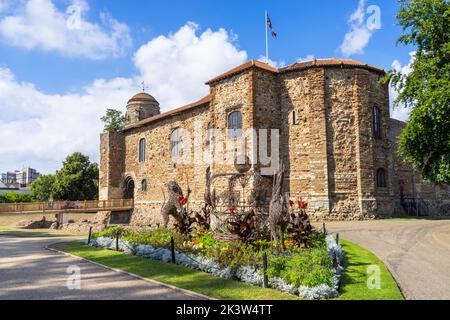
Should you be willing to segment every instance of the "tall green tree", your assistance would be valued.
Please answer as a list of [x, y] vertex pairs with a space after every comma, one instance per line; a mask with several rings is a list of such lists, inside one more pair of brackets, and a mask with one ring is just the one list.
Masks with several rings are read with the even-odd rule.
[[31, 194], [34, 199], [41, 201], [47, 201], [53, 196], [54, 190], [53, 192], [55, 182], [56, 180], [56, 176], [51, 174], [49, 175], [44, 175], [40, 176], [37, 180], [32, 183], [30, 187], [31, 191]]
[[450, 183], [450, 8], [448, 0], [399, 0], [400, 8], [397, 17], [399, 25], [403, 27], [403, 33], [397, 42], [403, 45], [412, 45], [416, 47], [415, 58], [411, 66], [412, 70], [410, 74], [405, 75], [393, 70], [389, 72], [384, 81], [390, 80], [392, 85], [398, 90], [399, 94], [394, 105], [404, 105], [412, 109], [406, 126], [399, 139], [399, 154], [417, 170], [421, 172], [423, 179], [439, 184]]
[[99, 175], [98, 164], [90, 162], [89, 157], [77, 152], [69, 155], [63, 163], [63, 168], [56, 173], [56, 179], [53, 187], [54, 195], [56, 200], [69, 200], [73, 201], [78, 200], [92, 200], [98, 198], [98, 183]]
[[106, 115], [102, 117], [101, 116], [101, 121], [105, 122], [104, 123], [104, 131], [111, 132], [117, 132], [123, 129], [125, 122], [126, 117], [125, 117], [121, 111], [113, 109], [107, 109], [106, 111]]

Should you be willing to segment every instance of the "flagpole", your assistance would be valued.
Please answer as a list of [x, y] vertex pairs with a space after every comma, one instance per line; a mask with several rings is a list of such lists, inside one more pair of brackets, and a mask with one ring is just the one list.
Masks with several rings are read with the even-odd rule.
[[266, 9], [265, 12], [265, 28], [266, 44], [266, 63], [269, 64], [269, 57], [268, 40], [268, 21], [267, 16], [268, 14]]

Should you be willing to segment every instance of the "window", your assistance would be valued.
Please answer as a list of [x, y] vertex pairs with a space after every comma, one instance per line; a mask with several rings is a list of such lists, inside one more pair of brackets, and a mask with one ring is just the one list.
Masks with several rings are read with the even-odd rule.
[[180, 139], [179, 134], [179, 130], [178, 128], [174, 130], [171, 135], [171, 147], [172, 157], [178, 157], [179, 155], [180, 150], [179, 149]]
[[238, 111], [233, 111], [235, 112], [230, 113], [228, 117], [228, 137], [232, 139], [233, 138], [238, 138], [242, 136], [242, 113]]
[[373, 109], [373, 132], [374, 138], [379, 139], [381, 139], [381, 115], [380, 110], [376, 105]]
[[145, 112], [143, 110], [139, 110], [138, 114], [139, 112], [139, 120], [138, 118], [139, 121], [144, 119], [145, 117]]
[[213, 129], [211, 123], [208, 124], [206, 140], [206, 145], [207, 149], [210, 149], [212, 145], [212, 137], [213, 135], [212, 131]]
[[385, 169], [381, 168], [380, 167], [377, 171], [376, 177], [377, 183], [377, 187], [381, 188], [385, 188], [387, 186], [386, 181], [386, 174]]
[[296, 110], [293, 110], [291, 114], [291, 120], [293, 125], [297, 125], [299, 124], [298, 115]]
[[145, 162], [146, 158], [146, 141], [143, 137], [139, 142], [139, 162], [141, 163]]
[[145, 179], [143, 180], [142, 180], [141, 184], [141, 188], [143, 192], [146, 192], [147, 190], [147, 186], [148, 188], [147, 184], [147, 180]]

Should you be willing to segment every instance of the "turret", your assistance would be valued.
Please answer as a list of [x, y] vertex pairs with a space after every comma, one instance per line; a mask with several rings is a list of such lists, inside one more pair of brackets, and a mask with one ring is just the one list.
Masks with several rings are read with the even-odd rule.
[[126, 125], [131, 124], [154, 116], [160, 114], [160, 109], [158, 101], [154, 97], [147, 93], [142, 92], [135, 95], [129, 100], [127, 104], [126, 119]]

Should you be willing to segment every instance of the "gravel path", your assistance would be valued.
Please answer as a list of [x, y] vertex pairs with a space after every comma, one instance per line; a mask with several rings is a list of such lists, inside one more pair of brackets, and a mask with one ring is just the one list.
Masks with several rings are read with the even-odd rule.
[[[60, 241], [69, 241], [68, 238], [61, 239], [55, 238], [24, 238], [0, 237], [0, 300], [24, 299], [31, 300], [52, 299], [121, 300], [135, 299], [152, 300], [181, 300], [202, 299], [200, 297], [185, 291], [170, 288], [154, 282], [145, 281], [123, 273], [112, 271], [79, 259], [46, 250], [47, 245]], [[68, 290], [67, 281], [70, 275], [66, 272], [69, 266], [79, 266], [81, 273], [81, 290]]]
[[326, 223], [328, 231], [339, 232], [341, 237], [355, 243], [359, 244], [375, 253], [387, 266], [397, 281], [407, 299], [450, 299], [450, 220], [422, 220], [400, 221], [382, 220], [378, 221], [344, 222], [330, 222]]

